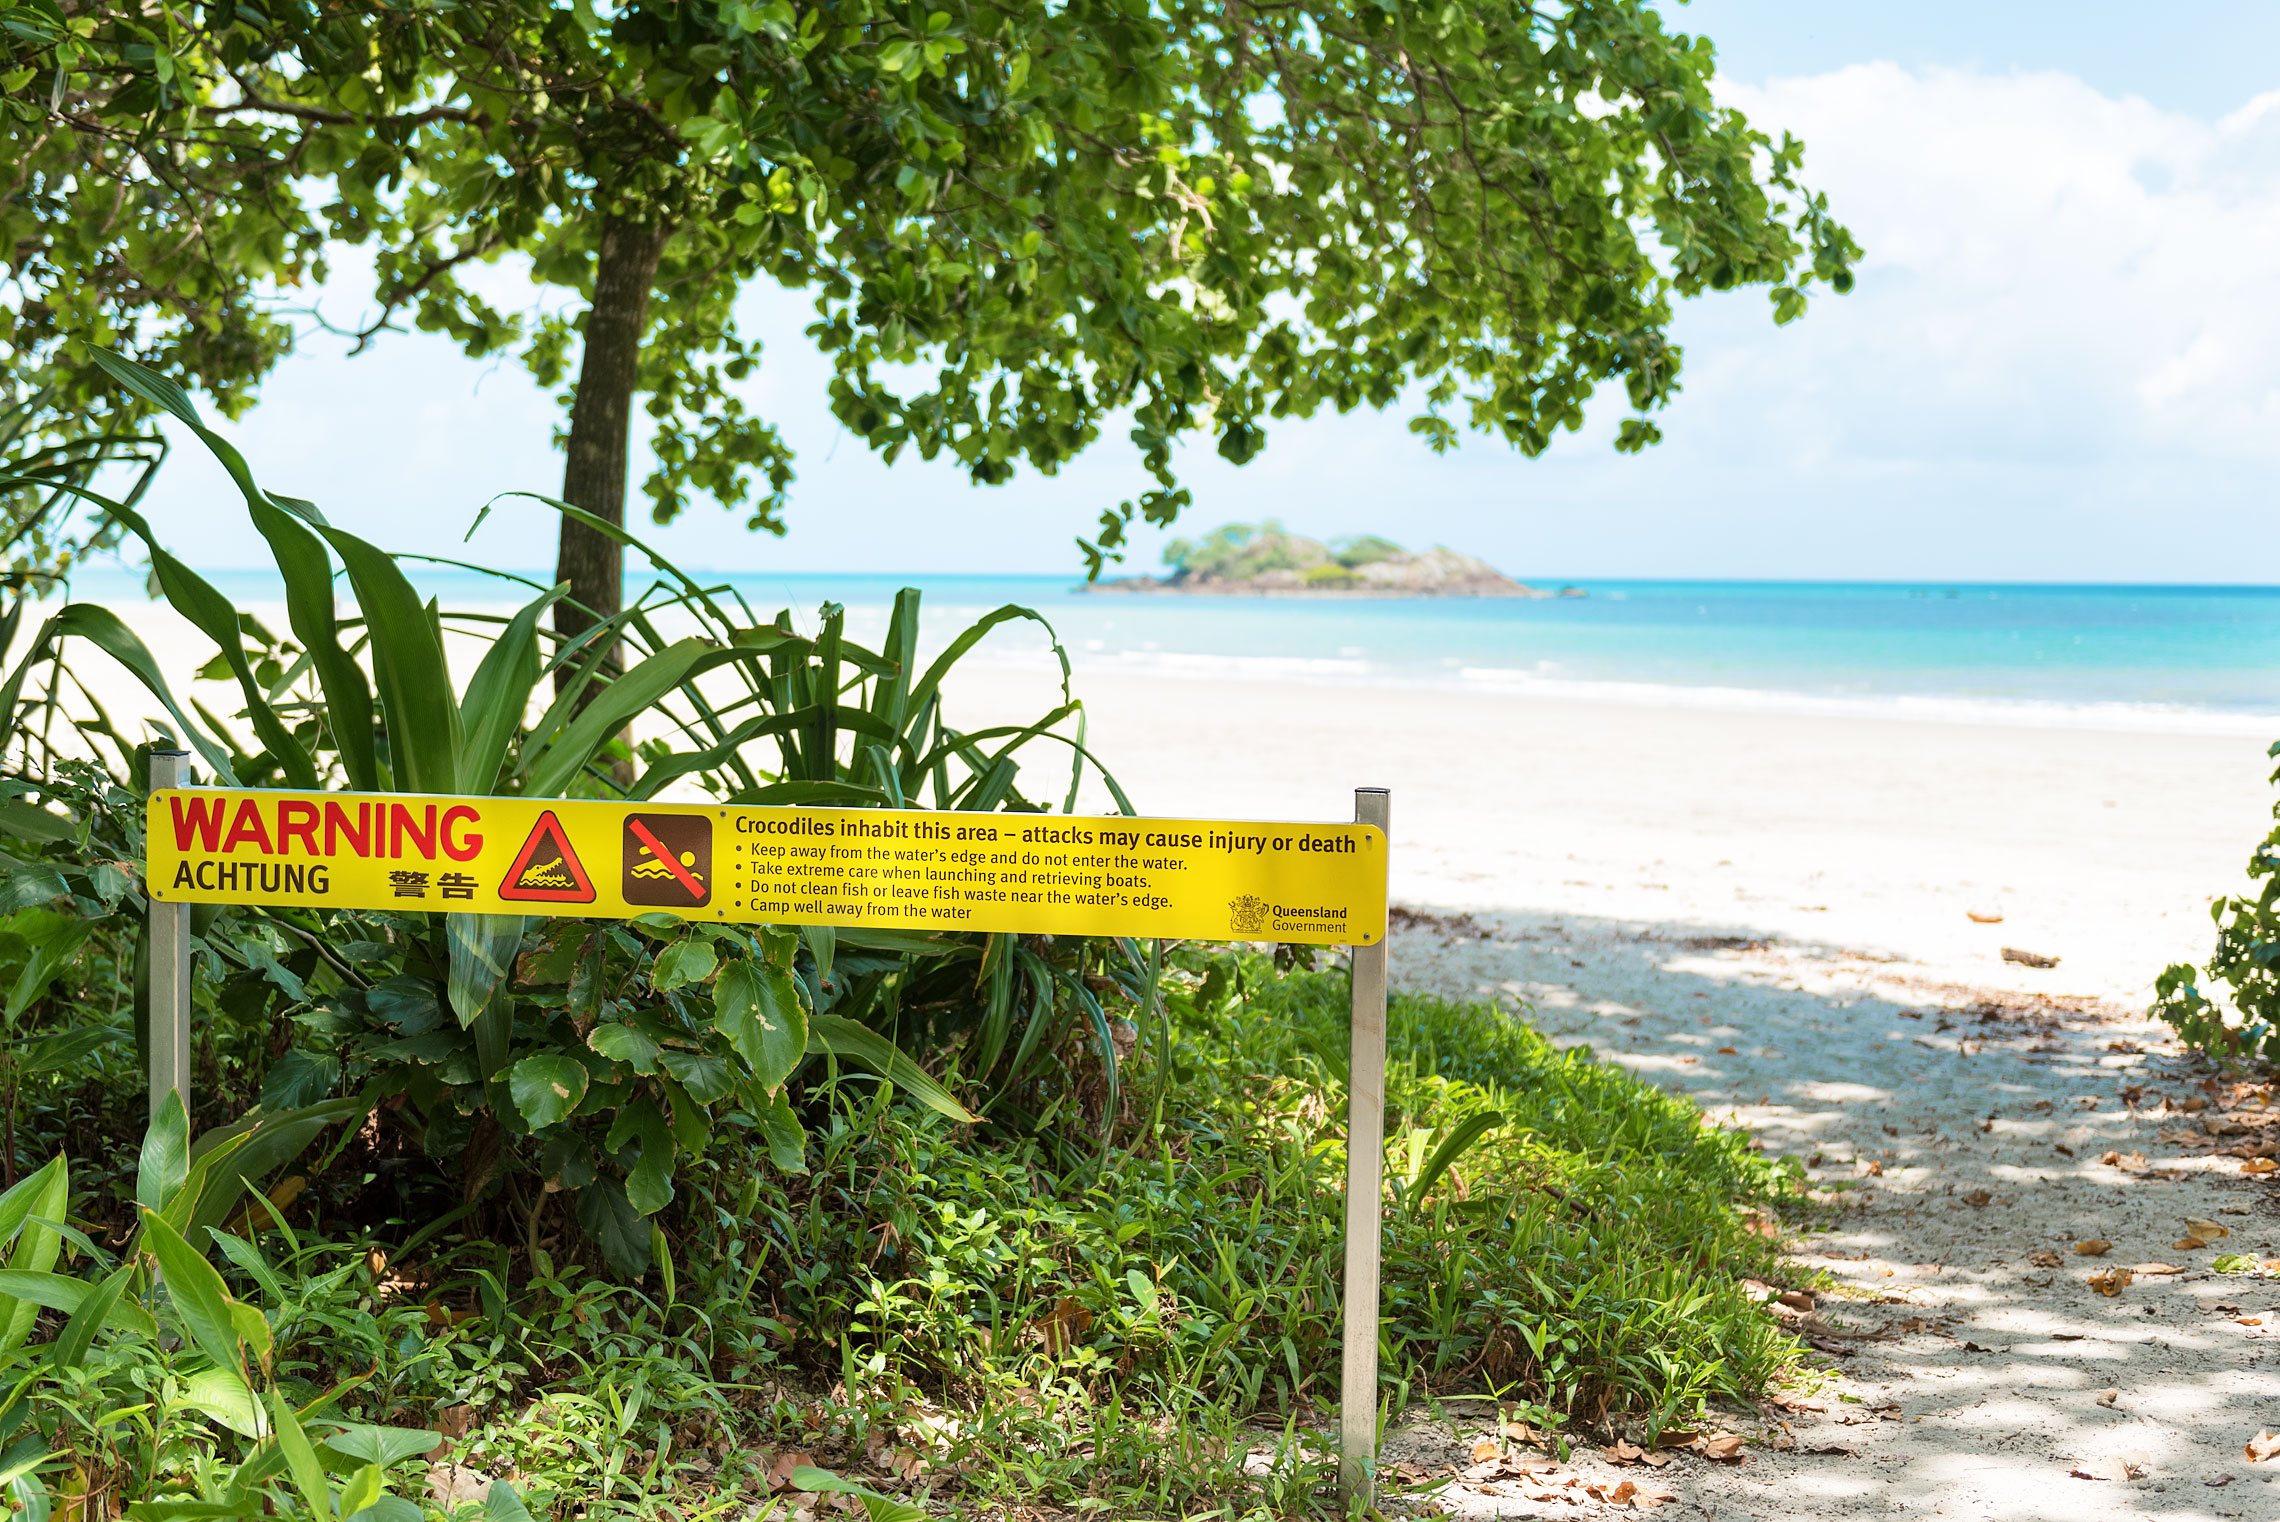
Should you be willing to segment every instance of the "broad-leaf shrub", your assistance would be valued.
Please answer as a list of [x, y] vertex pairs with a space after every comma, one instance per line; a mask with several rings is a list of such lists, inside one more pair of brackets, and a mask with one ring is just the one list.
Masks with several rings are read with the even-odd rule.
[[[2153, 1013], [2170, 1025], [2191, 1048], [2230, 1060], [2280, 1062], [2280, 824], [2251, 853], [2246, 875], [2262, 884], [2254, 898], [2223, 896], [2211, 903], [2211, 916], [2217, 928], [2217, 942], [2204, 969], [2175, 963], [2158, 975]], [[2203, 979], [2222, 987], [2221, 998], [2238, 1016], [2237, 1024], [2227, 1020], [2224, 1008], [2203, 989]], [[2268, 748], [2268, 756], [2280, 757], [2280, 741]], [[2280, 769], [2271, 778], [2280, 784]]]

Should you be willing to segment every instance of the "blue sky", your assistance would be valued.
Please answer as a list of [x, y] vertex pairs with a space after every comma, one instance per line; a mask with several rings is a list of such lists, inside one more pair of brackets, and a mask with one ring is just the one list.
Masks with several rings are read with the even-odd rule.
[[[1321, 536], [1366, 531], [1469, 550], [1526, 579], [1638, 577], [2280, 582], [2280, 516], [2270, 508], [2280, 435], [2280, 94], [2280, 7], [2268, 2], [2199, 5], [2189, 44], [2144, 5], [2026, 3], [1841, 6], [1703, 0], [1666, 10], [1672, 25], [1718, 41], [1724, 96], [1770, 130], [1792, 129], [1808, 143], [1807, 173], [1869, 249], [1858, 290], [1777, 331], [1759, 291], [1693, 303], [1679, 321], [1687, 388], [1662, 418], [1668, 442], [1641, 458], [1608, 447], [1619, 404], [1535, 462], [1480, 437], [1437, 459], [1406, 433], [1404, 412], [1281, 426], [1258, 461], [1239, 471], [1192, 449], [1182, 469], [1198, 500], [1189, 528], [1270, 515]], [[392, 337], [352, 362], [336, 339], [311, 337], [234, 431], [266, 483], [319, 501], [336, 520], [393, 547], [442, 553], [494, 492], [559, 486], [555, 406], [512, 364], [473, 364], [431, 337]], [[684, 564], [722, 570], [1075, 571], [1073, 538], [1145, 479], [1116, 434], [1062, 475], [978, 491], [954, 470], [907, 459], [890, 470], [837, 430], [819, 400], [825, 371], [798, 335], [807, 313], [796, 299], [757, 289], [745, 305], [767, 354], [749, 395], [802, 452], [786, 538], [747, 534], [738, 516], [700, 505], [657, 541]], [[225, 482], [190, 446], [177, 452], [150, 505], [162, 532], [195, 563], [221, 569], [264, 559]], [[475, 538], [468, 558], [521, 569], [551, 565], [551, 515], [509, 504]], [[352, 317], [358, 293], [345, 275], [326, 303]], [[1151, 568], [1159, 537], [1147, 537], [1133, 566]]]

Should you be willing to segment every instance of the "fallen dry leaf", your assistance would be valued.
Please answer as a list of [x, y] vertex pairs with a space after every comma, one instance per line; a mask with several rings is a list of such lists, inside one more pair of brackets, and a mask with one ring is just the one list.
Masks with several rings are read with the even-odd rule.
[[1734, 1055], [1738, 1054], [1737, 1049], [1731, 1046], [1723, 1046], [1716, 1049], [1716, 1054], [1725, 1055]]
[[2272, 1158], [2260, 1156], [2248, 1159], [2243, 1164], [2240, 1171], [2245, 1175], [2257, 1175], [2280, 1171], [2280, 1162]]
[[448, 1455], [452, 1442], [465, 1436], [474, 1425], [475, 1409], [472, 1405], [461, 1404], [440, 1409], [433, 1415], [433, 1427], [442, 1440], [425, 1456], [432, 1462], [442, 1459]]
[[2103, 1256], [2112, 1246], [2111, 1241], [2093, 1239], [2075, 1242], [2074, 1250], [2077, 1254], [2087, 1256]]
[[2034, 1267], [2055, 1268], [2061, 1265], [2062, 1260], [2057, 1252], [2047, 1249], [2039, 1249], [2029, 1254], [2028, 1260]]
[[2259, 1326], [2263, 1324], [2261, 1318], [2255, 1317], [2240, 1317], [2235, 1318], [2238, 1324], [2246, 1326]]
[[2189, 1236], [2200, 1239], [2205, 1242], [2212, 1242], [2227, 1237], [2231, 1234], [2228, 1227], [2214, 1221], [2198, 1218], [2187, 1218], [2185, 1222], [2186, 1231]]
[[1094, 1320], [1092, 1313], [1073, 1298], [1061, 1297], [1050, 1312], [1035, 1323], [1034, 1328], [1049, 1355], [1058, 1355], [1066, 1351], [1088, 1332]]
[[2060, 958], [2011, 947], [2003, 947], [2001, 951], [2001, 958], [2005, 962], [2037, 969], [2049, 969], [2059, 965]]
[[1704, 1458], [1715, 1461], [1740, 1463], [1746, 1459], [1743, 1450], [1745, 1439], [1733, 1433], [1701, 1438], [1690, 1450]]
[[771, 1492], [791, 1487], [791, 1475], [796, 1469], [813, 1466], [813, 1457], [805, 1452], [788, 1451], [779, 1455], [766, 1471], [766, 1485]]
[[1474, 1465], [1496, 1463], [1503, 1459], [1504, 1453], [1500, 1444], [1494, 1439], [1484, 1438], [1474, 1443], [1469, 1451]]
[[2001, 913], [1974, 911], [1967, 911], [1967, 919], [1974, 923], [1983, 924], [1998, 924], [2004, 922], [2004, 917]]
[[[1621, 1439], [1603, 1451], [1608, 1462], [1620, 1466], [1636, 1465], [1643, 1462], [1649, 1457], [1648, 1451]], [[1664, 1456], [1656, 1455], [1658, 1459]]]
[[2152, 1277], [2182, 1274], [2185, 1270], [2181, 1266], [2157, 1262], [2147, 1262], [2134, 1265], [2134, 1271], [2137, 1275]]
[[2210, 1244], [2201, 1238], [2188, 1236], [2174, 1241], [2172, 1245], [2174, 1250], [2185, 1251], [2197, 1250], [2205, 1247]]
[[1815, 1311], [1817, 1304], [1815, 1298], [1809, 1293], [1795, 1290], [1783, 1291], [1776, 1298], [1778, 1303], [1792, 1309], [1807, 1312]]
[[2073, 1478], [2127, 1482], [2142, 1475], [2150, 1462], [2146, 1455], [2135, 1451], [2092, 1462], [2087, 1466], [2070, 1470]]
[[2120, 1393], [2118, 1389], [2110, 1388], [2101, 1392], [2097, 1398], [2097, 1405], [2110, 1408], [2116, 1405]]
[[2131, 1283], [2133, 1275], [2130, 1270], [2117, 1267], [2098, 1274], [2092, 1275], [2088, 1281], [2089, 1286], [2099, 1294], [2109, 1297], [2116, 1297]]
[[1881, 1162], [1872, 1159], [1867, 1161], [1862, 1165], [1861, 1172], [1868, 1176], [1882, 1176], [1883, 1170]]
[[2260, 1432], [2258, 1436], [2247, 1443], [2244, 1452], [2249, 1462], [2264, 1462], [2280, 1454], [2280, 1437], [2268, 1432]]
[[1974, 1207], [1983, 1207], [1989, 1204], [1993, 1197], [1988, 1190], [1983, 1188], [1970, 1191], [1962, 1196], [1965, 1203]]

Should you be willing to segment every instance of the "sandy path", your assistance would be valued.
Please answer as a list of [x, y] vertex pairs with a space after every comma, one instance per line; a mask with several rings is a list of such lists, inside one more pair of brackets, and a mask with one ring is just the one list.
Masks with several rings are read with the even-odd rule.
[[[2256, 741], [1647, 710], [1129, 679], [1083, 682], [1095, 740], [1146, 812], [1328, 818], [1358, 781], [1393, 787], [1396, 899], [1449, 916], [1396, 934], [1397, 983], [1524, 1004], [1557, 1040], [1584, 1043], [1813, 1165], [1828, 1219], [1799, 1260], [1837, 1281], [1805, 1327], [1845, 1351], [1813, 1409], [1729, 1416], [1755, 1442], [1739, 1467], [1684, 1457], [1655, 1472], [1585, 1460], [1561, 1473], [1656, 1484], [1681, 1498], [1662, 1515], [1734, 1519], [1907, 1515], [2007, 1519], [2280, 1517], [2280, 1463], [2245, 1463], [2243, 1443], [2280, 1421], [2280, 1279], [2213, 1275], [2220, 1251], [2280, 1257], [2275, 1187], [2233, 1158], [2159, 1139], [2198, 1123], [2160, 1107], [2206, 1096], [2141, 1012], [2165, 962], [2207, 951], [2207, 898], [2234, 889], [2271, 802]], [[1529, 1484], [1492, 1480], [1446, 1494], [1462, 1515], [1576, 1516], [1575, 1503], [1529, 1501]], [[1032, 685], [1002, 674], [969, 679], [959, 696], [992, 719], [1027, 708]], [[1479, 1427], [1401, 1436], [1388, 1455], [1463, 1465]], [[2185, 1271], [2139, 1277], [2112, 1299], [2088, 1287], [2092, 1272], [2151, 1262]], [[2227, 1224], [2233, 1236], [2211, 1249], [2175, 1249], [2189, 1216]], [[2005, 963], [2006, 944], [2060, 958], [2054, 970]], [[2072, 1252], [2091, 1237], [2115, 1244], [2102, 1259]]]
[[[2207, 1097], [2160, 1051], [2148, 1023], [2087, 1002], [1985, 997], [1923, 978], [1917, 968], [1790, 942], [1746, 950], [1704, 949], [1617, 922], [1512, 914], [1405, 931], [1393, 944], [1407, 983], [1453, 993], [1529, 995], [1547, 1032], [1592, 1047], [1755, 1131], [1770, 1148], [1808, 1159], [1833, 1221], [1807, 1237], [1800, 1264], [1829, 1271], [1839, 1286], [1802, 1325], [1838, 1349], [1835, 1380], [1803, 1409], [1728, 1420], [1760, 1441], [1738, 1468], [1683, 1458], [1651, 1477], [1701, 1515], [1722, 1519], [1926, 1515], [1982, 1518], [2265, 1517], [2280, 1515], [2280, 1464], [2244, 1463], [2245, 1440], [2280, 1423], [2280, 1285], [2268, 1278], [2213, 1275], [2208, 1266], [2225, 1250], [2280, 1257], [2280, 1214], [2267, 1181], [2242, 1176], [2243, 1160], [2159, 1140], [2202, 1127], [2160, 1104]], [[1451, 1495], [1465, 1515], [1573, 1515], [1466, 1486]], [[2183, 1273], [2142, 1274], [2112, 1299], [2088, 1287], [2094, 1271], [2162, 1263]], [[2208, 1249], [2177, 1250], [2188, 1217], [2224, 1223], [2233, 1235]], [[2280, 1135], [2254, 1107], [2235, 1112], [2228, 1148]], [[2082, 1239], [2111, 1241], [2103, 1258], [2075, 1254]]]

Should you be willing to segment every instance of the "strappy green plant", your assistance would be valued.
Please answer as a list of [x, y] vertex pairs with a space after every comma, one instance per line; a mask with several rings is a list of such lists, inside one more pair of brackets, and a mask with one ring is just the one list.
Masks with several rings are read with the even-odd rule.
[[[730, 588], [703, 585], [627, 532], [552, 499], [535, 499], [648, 555], [660, 573], [647, 592], [571, 641], [557, 639], [545, 616], [567, 591], [505, 576], [532, 595], [512, 614], [451, 614], [419, 596], [398, 557], [329, 523], [313, 503], [268, 492], [178, 387], [120, 358], [99, 356], [120, 384], [194, 433], [232, 476], [285, 584], [289, 637], [269, 632], [175, 555], [133, 505], [76, 485], [75, 494], [144, 544], [159, 593], [218, 648], [206, 674], [236, 683], [243, 729], [172, 692], [146, 647], [108, 609], [72, 603], [51, 616], [0, 688], [0, 721], [20, 711], [30, 673], [67, 637], [93, 641], [139, 677], [216, 778], [225, 785], [644, 798], [691, 787], [729, 803], [1041, 811], [1049, 805], [1023, 789], [1022, 759], [1038, 746], [1056, 747], [1069, 765], [1058, 803], [1070, 810], [1095, 759], [1086, 746], [1066, 653], [1034, 610], [1008, 605], [979, 618], [923, 665], [918, 591], [898, 594], [880, 650], [847, 638], [844, 608], [825, 603], [812, 636], [799, 633], [788, 610], [764, 621]], [[648, 917], [626, 928], [516, 916], [247, 911], [309, 941], [364, 948], [281, 983], [311, 1039], [271, 1097], [307, 1101], [352, 1084], [372, 1100], [403, 1094], [421, 1147], [464, 1164], [471, 1194], [520, 1167], [573, 1194], [580, 1222], [623, 1269], [644, 1266], [654, 1251], [645, 1220], [671, 1200], [674, 1160], [709, 1143], [715, 1109], [741, 1107], [788, 1158], [798, 1126], [784, 1087], [807, 1062], [864, 1070], [961, 1124], [984, 1113], [1032, 1127], [1076, 1075], [1065, 1071], [1073, 1033], [1082, 1032], [1106, 1086], [1091, 1144], [1108, 1142], [1119, 1104], [1111, 1001], [1139, 1000], [1146, 965], [1129, 943], [808, 927], [798, 935]], [[1043, 626], [1060, 664], [1060, 701], [1032, 723], [963, 730], [947, 721], [944, 685], [957, 663], [996, 629], [1019, 622]], [[446, 632], [488, 641], [467, 681], [452, 678]], [[912, 1051], [953, 1060], [964, 1101], [912, 1059]], [[275, 959], [247, 958], [236, 978], [274, 979]]]

